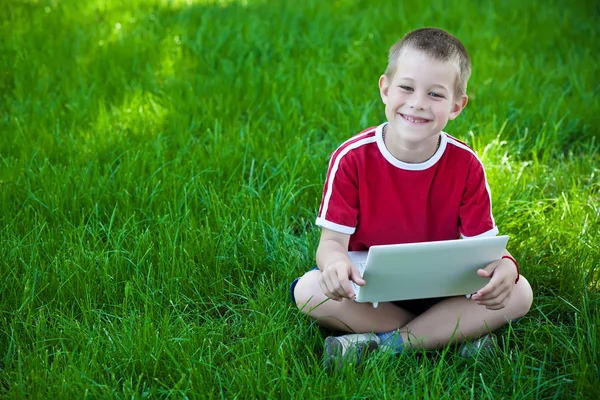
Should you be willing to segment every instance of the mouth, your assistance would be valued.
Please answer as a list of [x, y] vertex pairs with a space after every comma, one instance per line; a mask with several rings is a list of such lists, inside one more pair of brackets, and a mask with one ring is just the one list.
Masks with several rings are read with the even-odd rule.
[[421, 125], [428, 123], [430, 120], [417, 117], [404, 114], [400, 113], [398, 113], [402, 118], [412, 124]]

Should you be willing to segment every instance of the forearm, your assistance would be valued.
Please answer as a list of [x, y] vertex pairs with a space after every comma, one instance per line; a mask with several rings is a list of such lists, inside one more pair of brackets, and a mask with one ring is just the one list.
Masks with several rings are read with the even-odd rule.
[[349, 262], [348, 254], [348, 250], [340, 243], [334, 240], [329, 239], [320, 241], [316, 254], [316, 262], [318, 267], [322, 272], [326, 266], [339, 262], [343, 262], [345, 263]]

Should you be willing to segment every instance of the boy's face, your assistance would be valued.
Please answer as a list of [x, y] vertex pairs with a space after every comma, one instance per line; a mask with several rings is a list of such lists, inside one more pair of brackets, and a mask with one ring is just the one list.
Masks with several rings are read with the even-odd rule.
[[442, 131], [449, 120], [455, 119], [466, 105], [468, 99], [466, 95], [455, 95], [455, 83], [459, 75], [458, 65], [450, 61], [445, 62], [433, 59], [422, 52], [409, 47], [404, 49], [398, 58], [396, 71], [392, 79], [384, 75], [379, 80], [380, 93], [385, 107], [386, 116], [389, 122], [388, 130], [398, 135], [400, 140], [411, 147], [417, 146]]

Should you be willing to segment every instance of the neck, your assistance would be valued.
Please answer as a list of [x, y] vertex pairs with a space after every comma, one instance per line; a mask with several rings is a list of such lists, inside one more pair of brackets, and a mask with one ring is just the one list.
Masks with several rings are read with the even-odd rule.
[[387, 129], [388, 125], [386, 124], [383, 129], [383, 140], [386, 147], [395, 158], [403, 162], [416, 164], [425, 162], [431, 158], [437, 151], [441, 143], [441, 132], [434, 136], [426, 139], [420, 142], [411, 142], [403, 141], [395, 135], [387, 133]]

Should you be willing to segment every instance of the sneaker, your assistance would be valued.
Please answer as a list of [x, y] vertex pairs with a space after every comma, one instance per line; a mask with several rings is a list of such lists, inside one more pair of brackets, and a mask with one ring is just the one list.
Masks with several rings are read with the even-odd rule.
[[492, 353], [496, 347], [497, 341], [496, 335], [492, 333], [481, 336], [481, 337], [475, 340], [469, 342], [465, 342], [461, 345], [459, 349], [459, 353], [462, 357], [469, 358], [475, 358], [478, 354], [485, 355]]
[[362, 357], [378, 348], [380, 343], [380, 339], [377, 335], [370, 333], [364, 334], [351, 334], [340, 336], [330, 336], [325, 339], [324, 354], [324, 361], [325, 367], [329, 369], [333, 366], [340, 368], [346, 363], [354, 363], [359, 366]]

